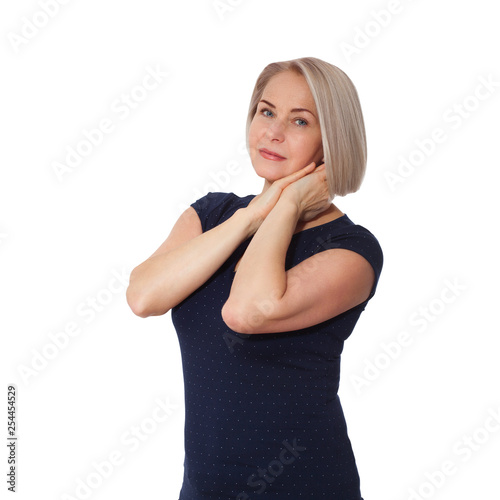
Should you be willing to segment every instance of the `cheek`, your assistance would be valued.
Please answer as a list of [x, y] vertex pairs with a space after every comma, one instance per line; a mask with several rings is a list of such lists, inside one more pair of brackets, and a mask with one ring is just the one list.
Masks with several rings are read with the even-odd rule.
[[301, 137], [301, 140], [297, 142], [297, 146], [296, 151], [301, 157], [301, 159], [307, 159], [311, 157], [315, 156], [318, 150], [318, 143], [313, 138], [309, 137]]
[[254, 127], [251, 126], [249, 130], [248, 139], [249, 137], [249, 143], [251, 147], [255, 141], [255, 131]]
[[255, 119], [251, 122], [249, 129], [249, 141], [250, 143], [254, 142], [258, 139], [259, 135], [259, 128], [258, 124]]
[[256, 133], [256, 128], [251, 126], [249, 130], [248, 139], [248, 144], [249, 148], [248, 152], [251, 160], [252, 162], [256, 161], [258, 155], [257, 148], [259, 143], [259, 139], [257, 134]]
[[315, 157], [317, 155], [321, 152], [322, 152], [322, 142], [321, 138], [314, 137], [310, 137], [303, 145], [304, 149], [303, 150], [306, 155], [311, 157]]

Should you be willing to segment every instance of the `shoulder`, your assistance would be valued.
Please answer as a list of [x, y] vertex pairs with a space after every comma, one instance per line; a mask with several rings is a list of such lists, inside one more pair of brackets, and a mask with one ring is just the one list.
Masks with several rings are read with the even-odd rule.
[[360, 255], [369, 262], [375, 273], [375, 286], [378, 281], [382, 270], [384, 259], [382, 248], [378, 239], [372, 232], [362, 225], [356, 224], [346, 215], [329, 224], [325, 224], [315, 236], [314, 245], [314, 253], [318, 253], [326, 250], [335, 249], [343, 249], [350, 250]]
[[373, 233], [363, 226], [352, 222], [346, 214], [331, 223], [323, 225], [320, 232], [316, 236], [315, 241], [316, 247], [316, 251], [320, 251], [333, 248], [342, 248], [364, 250], [374, 253], [379, 259], [383, 259], [383, 254], [381, 246], [377, 238]]
[[254, 195], [250, 195], [245, 197], [240, 197], [233, 193], [217, 192], [209, 192], [191, 204], [191, 205], [198, 215], [201, 221], [203, 232], [214, 227], [233, 215], [235, 211], [248, 205]]

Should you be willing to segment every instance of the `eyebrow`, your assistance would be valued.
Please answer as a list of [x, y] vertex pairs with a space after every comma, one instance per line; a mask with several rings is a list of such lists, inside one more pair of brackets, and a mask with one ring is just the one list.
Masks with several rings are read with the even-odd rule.
[[[294, 108], [290, 111], [293, 112], [302, 112], [304, 111], [309, 113], [315, 117], [316, 118], [315, 114], [313, 113], [309, 110], [305, 108]], [[270, 102], [263, 99], [259, 102], [263, 102], [265, 103], [271, 107], [275, 109], [276, 109], [276, 106], [271, 103]]]

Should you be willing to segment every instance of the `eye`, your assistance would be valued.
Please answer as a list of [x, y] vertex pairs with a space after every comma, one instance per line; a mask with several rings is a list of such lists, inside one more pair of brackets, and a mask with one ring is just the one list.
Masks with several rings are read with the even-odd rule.
[[[303, 126], [307, 125], [307, 122], [305, 120], [298, 118], [300, 119], [296, 119], [295, 122], [299, 127], [303, 127]], [[297, 122], [301, 122], [302, 123], [297, 123]]]
[[[272, 115], [272, 111], [270, 111], [270, 110], [266, 108], [262, 108], [260, 112], [262, 115], [263, 113], [263, 115], [268, 117]], [[270, 114], [267, 114], [268, 113]]]

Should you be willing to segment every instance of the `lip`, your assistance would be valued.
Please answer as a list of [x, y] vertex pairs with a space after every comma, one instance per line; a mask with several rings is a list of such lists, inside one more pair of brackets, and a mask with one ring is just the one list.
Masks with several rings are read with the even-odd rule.
[[280, 155], [264, 148], [260, 149], [259, 148], [259, 152], [263, 158], [275, 161], [282, 161], [286, 159]]

